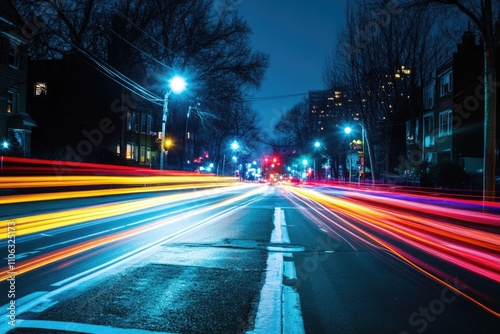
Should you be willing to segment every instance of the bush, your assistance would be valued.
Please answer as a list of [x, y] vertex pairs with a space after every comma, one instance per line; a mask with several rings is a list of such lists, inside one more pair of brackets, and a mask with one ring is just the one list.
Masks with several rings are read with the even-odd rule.
[[468, 176], [464, 170], [459, 164], [448, 161], [447, 162], [443, 162], [432, 168], [431, 177], [436, 186], [446, 188], [462, 188], [468, 180]]

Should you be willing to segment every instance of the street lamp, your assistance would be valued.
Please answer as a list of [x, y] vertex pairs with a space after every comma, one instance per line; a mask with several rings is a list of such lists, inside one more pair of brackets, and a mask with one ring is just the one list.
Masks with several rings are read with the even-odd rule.
[[306, 170], [308, 163], [308, 162], [305, 158], [304, 160], [303, 158], [302, 163], [304, 166], [304, 174], [307, 175], [307, 170]]
[[[316, 154], [314, 157], [314, 164], [313, 169], [314, 167], [314, 172], [313, 179], [316, 180], [317, 180], [316, 173]], [[316, 141], [314, 144], [315, 148], [319, 148], [321, 145], [319, 141]]]
[[166, 138], [165, 137], [165, 131], [168, 114], [168, 103], [169, 97], [172, 92], [178, 94], [184, 91], [187, 85], [185, 81], [181, 76], [175, 76], [169, 80], [169, 90], [165, 93], [164, 100], [163, 108], [162, 127], [161, 149], [160, 162], [160, 170], [164, 170], [165, 148], [166, 144], [165, 142]]
[[[362, 131], [361, 136], [361, 147], [362, 151], [358, 152], [358, 156], [360, 155], [361, 170], [361, 174], [363, 177], [363, 183], [365, 180], [365, 166], [364, 162], [365, 162], [364, 158], [365, 154], [365, 139], [366, 135], [365, 128], [362, 123], [358, 123], [361, 127]], [[349, 127], [346, 127], [344, 130], [346, 134], [350, 134], [353, 130]], [[368, 145], [368, 141], [366, 137], [366, 141]], [[349, 178], [351, 178], [351, 175], [349, 175]], [[372, 176], [372, 181], [373, 179], [373, 174]]]
[[239, 145], [237, 141], [235, 139], [231, 145], [231, 148], [233, 152], [233, 158], [232, 156], [233, 166], [233, 176], [236, 176], [237, 164], [238, 159], [236, 155], [236, 151], [239, 149]]

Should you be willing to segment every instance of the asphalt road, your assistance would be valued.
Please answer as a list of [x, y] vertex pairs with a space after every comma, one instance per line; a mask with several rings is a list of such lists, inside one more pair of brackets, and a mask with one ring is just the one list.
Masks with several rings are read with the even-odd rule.
[[[165, 194], [131, 195], [19, 204], [3, 208], [0, 219], [16, 222], [16, 217], [89, 207], [93, 210], [63, 215], [61, 226], [16, 237], [15, 281], [3, 279], [0, 286], [0, 305], [4, 305], [0, 332], [17, 333], [62, 333], [75, 332], [98, 333], [351, 333], [498, 333], [500, 318], [489, 313], [467, 298], [467, 291], [490, 294], [489, 299], [500, 299], [498, 283], [476, 276], [402, 244], [416, 257], [432, 264], [446, 274], [445, 284], [426, 275], [379, 244], [362, 240], [367, 237], [354, 228], [344, 229], [341, 221], [348, 218], [312, 200], [290, 192], [284, 187], [247, 184], [218, 192], [210, 190], [179, 192], [175, 200]], [[4, 263], [8, 263], [8, 243], [2, 239], [2, 256]], [[139, 201], [146, 201], [134, 211], [130, 208]], [[15, 297], [8, 296], [14, 287]], [[79, 219], [86, 214], [92, 214], [86, 219]]]

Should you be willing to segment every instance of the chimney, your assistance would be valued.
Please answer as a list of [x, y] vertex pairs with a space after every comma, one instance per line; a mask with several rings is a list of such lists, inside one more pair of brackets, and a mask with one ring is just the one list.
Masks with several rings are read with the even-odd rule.
[[458, 52], [459, 52], [471, 49], [477, 46], [476, 41], [476, 34], [471, 30], [467, 30], [462, 36], [462, 43], [457, 45]]

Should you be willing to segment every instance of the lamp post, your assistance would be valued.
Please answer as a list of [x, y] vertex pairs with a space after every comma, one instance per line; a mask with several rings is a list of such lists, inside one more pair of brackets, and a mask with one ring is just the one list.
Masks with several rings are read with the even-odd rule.
[[160, 170], [164, 170], [165, 151], [166, 153], [165, 146], [165, 142], [166, 138], [165, 133], [166, 125], [168, 114], [168, 103], [169, 97], [172, 92], [178, 94], [185, 90], [186, 86], [186, 82], [182, 77], [178, 76], [174, 76], [173, 78], [169, 80], [169, 90], [165, 93], [164, 100], [163, 108], [162, 125], [161, 151], [160, 158]]
[[[316, 156], [314, 156], [314, 180], [317, 180], [316, 173]], [[317, 148], [321, 147], [321, 143], [318, 141], [317, 140], [314, 144], [315, 148]]]
[[237, 141], [235, 139], [231, 145], [232, 152], [233, 154], [232, 158], [233, 164], [233, 176], [236, 176], [236, 168], [237, 160], [238, 160], [236, 156], [236, 152], [239, 148], [239, 145]]
[[[357, 153], [360, 159], [361, 169], [360, 171], [363, 179], [363, 183], [365, 180], [365, 158], [364, 160], [365, 152], [365, 138], [366, 136], [365, 129], [362, 123], [358, 123], [361, 127], [362, 131], [361, 136], [361, 147], [362, 151]], [[353, 130], [349, 127], [346, 127], [344, 130], [346, 134], [350, 134]], [[351, 178], [351, 175], [348, 177]], [[366, 141], [367, 143], [368, 145], [368, 141]], [[373, 175], [372, 178], [373, 180]]]
[[307, 175], [306, 167], [307, 167], [308, 162], [305, 158], [304, 160], [303, 158], [302, 163], [304, 166], [304, 174]]

